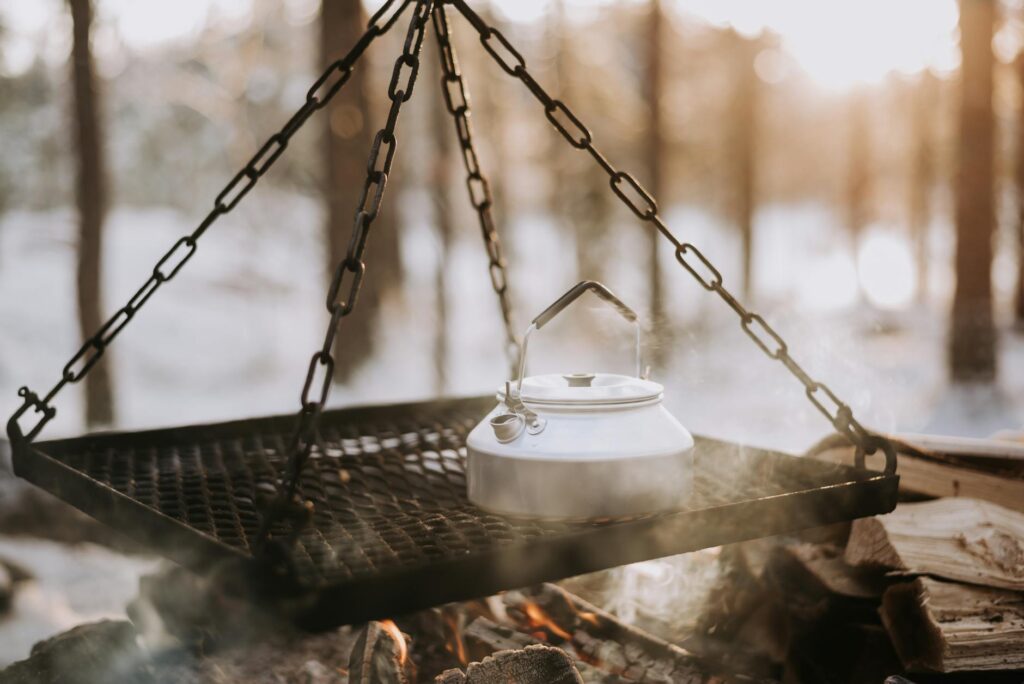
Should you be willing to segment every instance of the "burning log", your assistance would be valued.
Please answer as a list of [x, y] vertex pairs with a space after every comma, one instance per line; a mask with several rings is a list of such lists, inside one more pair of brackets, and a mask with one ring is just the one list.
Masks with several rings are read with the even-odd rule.
[[877, 567], [914, 574], [924, 574], [967, 583], [1024, 592], [1024, 514], [979, 500], [951, 498], [921, 503], [900, 505], [892, 514], [854, 521], [844, 558], [852, 565]]
[[583, 680], [568, 655], [560, 649], [542, 645], [531, 645], [522, 649], [498, 651], [479, 662], [470, 663], [464, 674], [459, 670], [448, 670], [434, 680], [438, 684], [504, 684], [512, 682], [516, 684], [583, 684]]
[[[479, 617], [471, 623], [464, 633], [466, 647], [472, 659], [481, 659], [497, 651], [523, 649], [529, 646], [543, 644], [540, 640], [525, 633], [507, 626], [498, 624], [484, 617]], [[602, 682], [609, 674], [575, 657], [572, 662], [586, 683]]]
[[408, 684], [416, 681], [415, 667], [408, 655], [408, 647], [405, 637], [393, 621], [370, 621], [361, 631], [353, 647], [349, 660], [349, 684], [375, 684], [381, 682], [393, 682], [401, 684]]
[[881, 611], [882, 619], [893, 639], [896, 650], [905, 666], [912, 670], [930, 670], [943, 672], [1024, 669], [1024, 594], [998, 589], [938, 581], [928, 577], [920, 577], [912, 582], [895, 585], [885, 593]]
[[509, 592], [504, 596], [511, 615], [532, 631], [547, 635], [556, 643], [569, 643], [581, 659], [599, 669], [617, 675], [624, 681], [675, 682], [709, 682], [722, 681], [701, 660], [685, 650], [620, 621], [610, 614], [553, 584], [545, 584], [523, 592]]

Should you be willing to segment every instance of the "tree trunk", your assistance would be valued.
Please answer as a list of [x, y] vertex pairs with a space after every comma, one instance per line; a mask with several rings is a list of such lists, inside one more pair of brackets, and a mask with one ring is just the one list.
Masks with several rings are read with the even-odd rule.
[[960, 25], [962, 61], [961, 104], [959, 126], [959, 154], [955, 193], [956, 203], [956, 285], [952, 313], [950, 356], [951, 376], [954, 381], [992, 381], [996, 375], [996, 344], [992, 306], [991, 279], [992, 243], [995, 223], [993, 186], [994, 180], [993, 52], [991, 46], [996, 15], [996, 0], [961, 0]]
[[[325, 150], [326, 178], [324, 194], [326, 205], [327, 276], [329, 283], [338, 265], [346, 256], [358, 201], [366, 176], [366, 161], [372, 141], [373, 131], [368, 83], [369, 65], [365, 54], [346, 84], [325, 109]], [[394, 240], [388, 240], [389, 227], [384, 217], [395, 213], [395, 187], [389, 182], [385, 201], [372, 229], [366, 252], [367, 267], [357, 304], [343, 323], [344, 331], [335, 339], [335, 381], [345, 382], [370, 355], [374, 330], [380, 308], [382, 283], [390, 282], [393, 271], [387, 263]], [[342, 56], [358, 39], [365, 27], [366, 17], [360, 0], [323, 0], [321, 7], [321, 65], [325, 65]]]
[[743, 293], [748, 300], [752, 293], [753, 230], [756, 172], [755, 168], [758, 80], [753, 64], [759, 48], [758, 42], [731, 31], [730, 40], [735, 62], [734, 71], [734, 93], [731, 110], [732, 116], [731, 147], [729, 154], [733, 169], [735, 218], [741, 234]]
[[[660, 0], [650, 0], [647, 28], [647, 58], [645, 82], [648, 107], [648, 131], [646, 151], [646, 163], [649, 178], [647, 189], [654, 198], [664, 201], [664, 178], [662, 121], [661, 104], [663, 89], [662, 66], [663, 11]], [[664, 293], [662, 288], [659, 252], [660, 234], [653, 226], [645, 227], [648, 238], [648, 258], [650, 305], [650, 321], [652, 325], [653, 340], [651, 359], [656, 367], [664, 364], [667, 344], [668, 322], [665, 317]], [[668, 207], [660, 207], [663, 212]]]
[[[1018, 330], [1024, 330], [1024, 95], [1018, 109], [1017, 143], [1015, 174], [1015, 180], [1018, 217], [1017, 224], [1018, 272], [1014, 304], [1014, 321]], [[1024, 50], [1016, 57], [1015, 66], [1022, 91], [1024, 91]]]
[[917, 300], [923, 303], [927, 301], [929, 269], [927, 248], [931, 215], [930, 199], [935, 177], [934, 170], [933, 116], [936, 103], [936, 77], [930, 70], [926, 70], [912, 91], [912, 125], [913, 146], [911, 157], [909, 204], [909, 226], [914, 246], [917, 271]]
[[[79, 216], [79, 235], [77, 277], [77, 289], [79, 324], [83, 339], [93, 336], [103, 323], [101, 278], [102, 260], [102, 227], [106, 205], [106, 180], [99, 119], [100, 104], [90, 46], [92, 15], [90, 0], [69, 0], [73, 23], [72, 74], [74, 93], [74, 131], [77, 156], [76, 193]], [[112, 423], [114, 418], [108, 364], [98, 363], [85, 378], [85, 419], [88, 426]]]
[[432, 99], [428, 104], [430, 114], [431, 140], [433, 147], [430, 151], [432, 158], [429, 192], [434, 202], [434, 217], [437, 234], [439, 250], [435, 281], [435, 301], [436, 305], [434, 350], [435, 386], [438, 395], [443, 395], [448, 383], [448, 372], [447, 361], [450, 349], [450, 342], [448, 334], [447, 277], [447, 268], [454, 230], [453, 217], [449, 188], [451, 183], [453, 160], [451, 138], [452, 117], [445, 104], [442, 81], [443, 73], [439, 60], [436, 41], [432, 41], [423, 57], [429, 64], [427, 71], [433, 88]]

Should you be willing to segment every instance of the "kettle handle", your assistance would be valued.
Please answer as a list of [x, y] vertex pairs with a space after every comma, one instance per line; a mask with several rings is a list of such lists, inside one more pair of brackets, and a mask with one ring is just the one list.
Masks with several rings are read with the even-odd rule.
[[605, 286], [597, 281], [585, 280], [574, 286], [548, 307], [534, 319], [524, 335], [516, 389], [521, 390], [523, 380], [525, 375], [528, 343], [531, 334], [535, 331], [540, 329], [587, 291], [592, 291], [599, 297], [613, 306], [623, 318], [634, 325], [636, 342], [635, 347], [636, 374], [638, 378], [643, 378], [642, 367], [640, 330], [639, 318], [635, 311], [625, 304]]
[[547, 323], [587, 291], [592, 291], [602, 299], [613, 305], [626, 320], [635, 323], [639, 320], [636, 313], [619, 299], [604, 285], [596, 281], [587, 280], [581, 282], [574, 286], [540, 314], [533, 319], [532, 323], [538, 331]]

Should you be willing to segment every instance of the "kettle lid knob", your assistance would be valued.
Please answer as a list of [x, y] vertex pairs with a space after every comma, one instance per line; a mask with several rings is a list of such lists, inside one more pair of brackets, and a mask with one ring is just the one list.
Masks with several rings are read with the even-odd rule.
[[572, 374], [567, 374], [562, 376], [568, 383], [570, 387], [591, 387], [593, 381], [596, 377], [594, 373], [574, 373]]

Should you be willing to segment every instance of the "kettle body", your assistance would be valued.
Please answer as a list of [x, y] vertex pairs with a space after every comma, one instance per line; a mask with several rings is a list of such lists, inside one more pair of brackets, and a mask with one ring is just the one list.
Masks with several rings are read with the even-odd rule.
[[[632, 516], [685, 506], [693, 485], [693, 437], [662, 405], [660, 386], [648, 381], [640, 381], [656, 395], [618, 404], [544, 403], [530, 402], [528, 393], [521, 401], [546, 423], [542, 432], [534, 434], [524, 429], [512, 440], [502, 442], [491, 423], [507, 414], [504, 395], [499, 393], [499, 404], [470, 434], [467, 441], [468, 499], [479, 507], [500, 514], [522, 517], [588, 519]], [[615, 382], [636, 382], [635, 378], [608, 375], [599, 378]]]
[[[535, 318], [524, 336], [517, 381], [505, 383], [505, 389], [497, 393], [498, 404], [470, 433], [467, 440], [467, 481], [469, 501], [486, 510], [509, 516], [560, 519], [597, 519], [640, 515], [684, 506], [693, 488], [693, 436], [662, 406], [663, 386], [647, 379], [641, 369], [639, 317], [601, 284], [583, 280]], [[553, 374], [525, 377], [529, 337], [588, 290], [614, 306], [635, 327], [637, 376], [602, 373]]]

